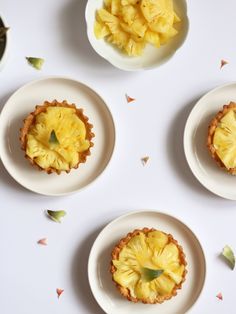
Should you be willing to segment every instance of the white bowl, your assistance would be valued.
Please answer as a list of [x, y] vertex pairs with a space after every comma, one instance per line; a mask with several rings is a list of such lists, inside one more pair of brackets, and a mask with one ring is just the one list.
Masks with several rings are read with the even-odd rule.
[[[0, 70], [2, 69], [6, 61], [8, 53], [9, 43], [9, 32], [6, 33], [6, 38], [5, 45], [2, 52], [1, 53], [1, 48], [0, 51]], [[0, 16], [0, 26], [6, 26], [7, 28], [7, 24], [4, 19]]]
[[94, 31], [94, 27], [95, 15], [97, 10], [103, 7], [103, 0], [88, 0], [85, 13], [85, 17], [87, 25], [87, 32], [88, 38], [92, 46], [97, 53], [102, 57], [108, 61], [114, 66], [120, 69], [128, 71], [134, 71], [154, 68], [159, 66], [167, 62], [183, 44], [186, 38], [188, 31], [189, 26], [187, 14], [187, 7], [186, 0], [174, 0], [174, 4], [175, 10], [182, 20], [179, 24], [179, 34], [176, 36], [165, 45], [164, 45], [158, 49], [151, 45], [147, 45], [142, 56], [136, 57], [130, 57], [121, 52], [112, 45], [108, 43], [103, 39], [98, 40], [95, 36]]

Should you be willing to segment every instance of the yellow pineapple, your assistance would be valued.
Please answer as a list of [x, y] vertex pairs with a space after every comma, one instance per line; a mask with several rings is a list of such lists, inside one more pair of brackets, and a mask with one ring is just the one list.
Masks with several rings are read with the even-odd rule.
[[121, 13], [123, 21], [129, 25], [129, 27], [133, 23], [138, 12], [137, 7], [135, 6], [129, 5], [125, 5], [127, 6], [123, 6], [121, 10]]
[[131, 37], [124, 48], [128, 55], [131, 56], [140, 56], [142, 54], [144, 47], [144, 46], [143, 42], [137, 42], [132, 38]]
[[126, 238], [122, 239], [114, 249], [112, 253], [111, 273], [114, 281], [122, 294], [130, 300], [136, 302], [141, 301], [145, 303], [161, 303], [165, 300], [169, 299], [176, 294], [176, 290], [180, 289], [187, 273], [185, 256], [182, 249], [170, 234], [168, 235], [163, 232], [152, 229], [145, 228], [128, 234]]
[[110, 34], [110, 31], [107, 25], [106, 25], [102, 22], [95, 21], [94, 28], [94, 32], [97, 39], [100, 39], [105, 37]]
[[158, 33], [153, 32], [149, 30], [147, 30], [145, 34], [145, 39], [147, 42], [152, 44], [158, 48], [160, 47], [160, 37]]
[[217, 154], [226, 167], [227, 168], [235, 168], [236, 166], [236, 113], [234, 110], [230, 110], [221, 120], [216, 129], [214, 134], [213, 143], [216, 150]]
[[224, 105], [222, 110], [218, 112], [218, 113], [215, 117], [211, 122], [208, 129], [207, 145], [209, 149], [210, 153], [213, 158], [219, 165], [230, 173], [236, 176], [236, 103], [230, 101], [229, 105]]
[[178, 33], [174, 26], [175, 23], [180, 22], [180, 19], [174, 10], [173, 4], [173, 0], [104, 0], [104, 7], [96, 12], [96, 20], [94, 26], [94, 32], [97, 39], [106, 38], [104, 39], [116, 46], [130, 56], [136, 57], [142, 55], [144, 49], [146, 44], [149, 43], [158, 48], [162, 45], [165, 44]]
[[61, 103], [55, 101], [51, 103], [46, 102], [41, 106], [37, 106], [36, 110], [27, 117], [24, 122], [24, 126], [21, 130], [21, 138], [22, 148], [25, 150], [26, 156], [32, 163], [49, 173], [54, 172], [60, 173], [62, 171], [68, 172], [73, 168], [77, 168], [80, 162], [85, 162], [87, 157], [90, 153], [90, 148], [94, 144], [90, 141], [94, 135], [91, 131], [92, 125], [88, 124], [88, 119], [83, 115], [82, 110], [78, 109], [73, 105], [69, 105], [65, 101]]

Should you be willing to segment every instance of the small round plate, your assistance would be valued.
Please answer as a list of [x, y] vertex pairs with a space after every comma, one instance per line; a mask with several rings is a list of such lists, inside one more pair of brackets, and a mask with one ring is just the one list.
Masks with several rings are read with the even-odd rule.
[[231, 83], [219, 87], [209, 92], [199, 100], [192, 110], [189, 116], [185, 127], [184, 136], [184, 149], [187, 161], [192, 172], [202, 185], [209, 190], [217, 195], [227, 199], [236, 200], [236, 177], [229, 174], [218, 166], [216, 162], [211, 157], [206, 145], [207, 139], [208, 126], [213, 118], [223, 107], [223, 105], [227, 104], [231, 101], [236, 102], [236, 83]]
[[[122, 216], [108, 224], [100, 233], [94, 243], [90, 253], [88, 264], [88, 273], [89, 281], [92, 292], [98, 303], [105, 312], [111, 314], [128, 314], [132, 313], [141, 314], [171, 314], [175, 313], [182, 314], [186, 313], [196, 302], [204, 286], [206, 271], [206, 263], [203, 250], [197, 238], [191, 230], [183, 223], [177, 219], [164, 213], [153, 211], [141, 211], [130, 213], [126, 215]], [[155, 228], [167, 233], [171, 233], [183, 248], [186, 255], [188, 274], [187, 272], [186, 280], [176, 296], [162, 304], [150, 305], [139, 303], [134, 303], [127, 300], [121, 296], [113, 281], [109, 272], [112, 250], [119, 240], [135, 229], [144, 227]]]
[[87, 3], [85, 16], [87, 25], [87, 33], [90, 43], [94, 49], [98, 54], [109, 62], [114, 66], [120, 69], [128, 71], [134, 71], [154, 68], [159, 66], [165, 63], [173, 57], [175, 53], [183, 44], [187, 36], [189, 25], [187, 14], [187, 0], [175, 0], [174, 3], [175, 10], [181, 19], [181, 23], [177, 23], [175, 27], [179, 31], [178, 35], [177, 35], [166, 44], [157, 49], [151, 45], [147, 44], [144, 51], [142, 56], [136, 57], [130, 57], [122, 52], [118, 49], [109, 43], [102, 39], [98, 40], [95, 36], [94, 31], [94, 25], [96, 13], [97, 10], [103, 7], [104, 0], [89, 0]]
[[[22, 87], [12, 95], [3, 108], [0, 118], [0, 157], [5, 167], [9, 173], [19, 184], [32, 191], [41, 194], [54, 196], [70, 194], [78, 191], [86, 186], [96, 179], [104, 170], [109, 162], [113, 152], [115, 141], [115, 130], [113, 118], [104, 100], [93, 90], [89, 87], [75, 80], [61, 77], [51, 77], [34, 81]], [[41, 104], [46, 100], [53, 101], [55, 98], [59, 101], [67, 100], [68, 103], [75, 103], [78, 108], [83, 108], [85, 115], [89, 117], [89, 122], [93, 124], [93, 131], [96, 135], [93, 139], [94, 146], [91, 150], [91, 154], [85, 163], [80, 165], [78, 169], [72, 169], [70, 173], [50, 174], [38, 170], [31, 166], [28, 160], [25, 159], [24, 154], [20, 147], [19, 135], [20, 129], [23, 124], [23, 120], [30, 112], [34, 111], [35, 106]]]

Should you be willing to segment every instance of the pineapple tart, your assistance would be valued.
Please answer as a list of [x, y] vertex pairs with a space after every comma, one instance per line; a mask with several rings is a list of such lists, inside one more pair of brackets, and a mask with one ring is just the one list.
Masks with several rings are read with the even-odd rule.
[[94, 27], [94, 33], [97, 39], [103, 39], [112, 44], [125, 53], [133, 57], [142, 55], [144, 49], [147, 43], [151, 44], [158, 49], [161, 45], [165, 45], [169, 40], [178, 34], [175, 24], [181, 21], [174, 9], [173, 0], [104, 0], [104, 7], [96, 11], [96, 17]]
[[84, 115], [82, 109], [77, 109], [74, 104], [69, 104], [64, 100], [62, 103], [55, 100], [51, 102], [46, 101], [41, 105], [36, 106], [35, 110], [25, 118], [23, 126], [20, 131], [21, 148], [25, 151], [25, 157], [34, 165], [39, 169], [44, 171], [49, 174], [54, 172], [59, 174], [63, 171], [69, 173], [72, 168], [78, 168], [79, 164], [85, 162], [88, 155], [90, 155], [90, 148], [93, 146], [92, 139], [95, 135], [91, 132], [93, 125], [88, 122], [88, 118]]
[[227, 105], [224, 105], [222, 110], [218, 112], [218, 113], [211, 122], [208, 129], [207, 145], [211, 155], [221, 168], [234, 175], [236, 175], [236, 103], [231, 102]]
[[187, 272], [186, 268], [187, 262], [182, 248], [171, 235], [155, 229], [144, 228], [141, 230], [137, 229], [130, 233], [116, 245], [112, 252], [111, 271], [113, 280], [122, 295], [132, 302], [140, 302], [151, 304], [158, 303], [162, 303], [166, 300], [168, 300], [177, 294], [177, 290], [182, 288], [182, 284], [185, 280]]

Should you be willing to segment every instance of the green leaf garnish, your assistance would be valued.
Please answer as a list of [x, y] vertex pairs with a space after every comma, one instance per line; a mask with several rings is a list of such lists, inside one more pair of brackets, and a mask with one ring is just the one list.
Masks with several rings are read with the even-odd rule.
[[235, 257], [233, 252], [231, 248], [227, 245], [223, 248], [222, 255], [225, 257], [229, 264], [232, 270], [234, 269], [235, 265]]
[[151, 269], [144, 267], [142, 267], [142, 279], [147, 282], [149, 282], [157, 278], [161, 275], [162, 275], [164, 271], [163, 269], [159, 269], [157, 270]]
[[26, 57], [26, 59], [30, 65], [34, 67], [35, 69], [40, 70], [41, 70], [42, 67], [44, 63], [44, 59], [40, 58], [30, 57]]
[[51, 144], [59, 144], [59, 142], [57, 138], [56, 134], [54, 130], [52, 130], [50, 135], [49, 142]]
[[3, 36], [4, 37], [9, 29], [9, 27], [0, 27], [0, 36], [1, 40]]
[[47, 210], [46, 212], [49, 217], [54, 221], [60, 223], [61, 223], [61, 218], [63, 218], [66, 214], [67, 213], [63, 210], [55, 211], [51, 210]]

